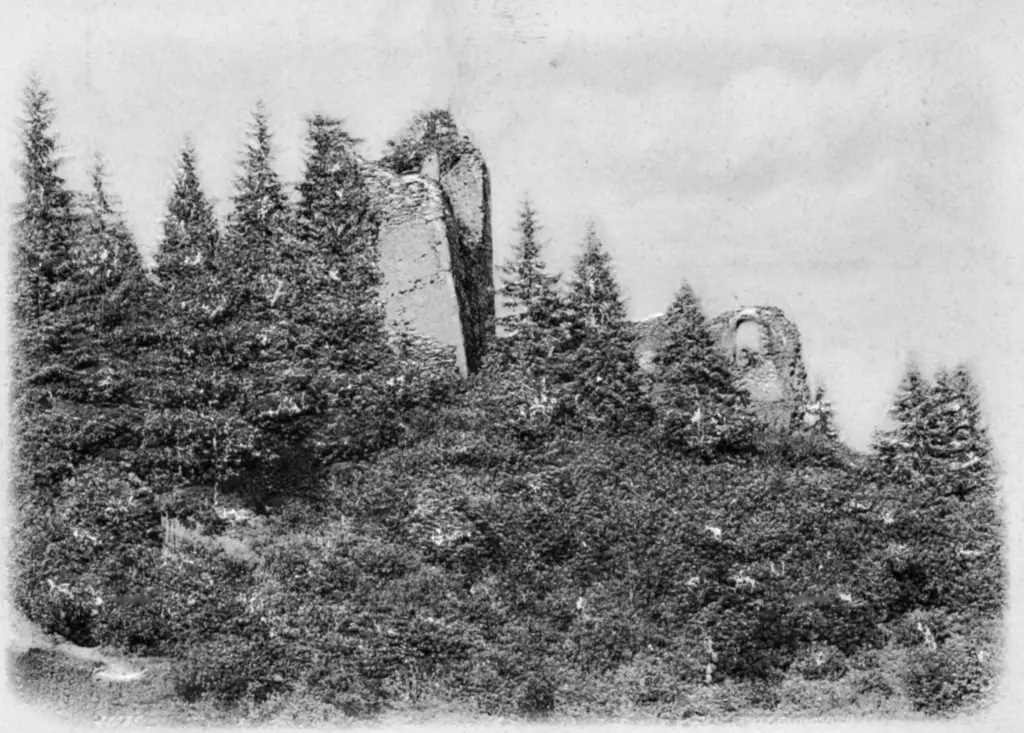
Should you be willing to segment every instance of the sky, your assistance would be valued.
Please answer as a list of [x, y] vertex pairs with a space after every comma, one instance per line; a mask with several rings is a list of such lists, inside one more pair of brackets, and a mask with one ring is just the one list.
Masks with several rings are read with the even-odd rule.
[[301, 176], [303, 118], [318, 111], [341, 116], [372, 158], [417, 110], [447, 106], [491, 167], [496, 261], [509, 256], [518, 204], [527, 193], [538, 210], [552, 268], [568, 271], [591, 218], [612, 254], [633, 318], [664, 311], [684, 279], [694, 285], [709, 316], [740, 305], [777, 305], [798, 325], [811, 381], [828, 385], [844, 440], [861, 449], [882, 422], [907, 358], [914, 353], [926, 368], [967, 361], [982, 379], [997, 433], [1008, 436], [1013, 417], [998, 423], [1021, 361], [1013, 310], [1020, 283], [1018, 192], [1022, 189], [1015, 16], [1012, 3], [737, 0], [718, 2], [469, 0], [138, 2], [39, 0], [10, 11], [3, 50], [4, 198], [5, 209], [16, 200], [18, 90], [34, 70], [54, 96], [67, 178], [81, 188], [94, 153], [102, 153], [141, 249], [152, 253], [180, 145], [188, 134], [197, 144], [202, 181], [223, 217], [250, 112], [263, 99], [276, 137], [279, 172], [289, 181]]

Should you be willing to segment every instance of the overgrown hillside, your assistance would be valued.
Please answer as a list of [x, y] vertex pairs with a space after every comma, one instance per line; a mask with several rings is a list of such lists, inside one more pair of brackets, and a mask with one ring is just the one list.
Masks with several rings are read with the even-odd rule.
[[[26, 91], [16, 268], [15, 483], [18, 523], [13, 549], [13, 602], [28, 619], [78, 645], [167, 660], [167, 682], [179, 703], [273, 712], [291, 705], [329, 716], [369, 716], [419, 705], [512, 716], [717, 716], [736, 711], [949, 713], [983, 702], [997, 677], [1005, 586], [996, 470], [971, 376], [961, 367], [928, 380], [911, 366], [870, 455], [855, 454], [838, 442], [827, 411], [812, 429], [780, 432], [761, 425], [712, 341], [697, 295], [684, 283], [666, 315], [668, 344], [658, 356], [657, 384], [639, 370], [614, 266], [592, 226], [567, 283], [545, 270], [537, 211], [525, 201], [514, 255], [501, 271], [504, 314], [481, 372], [461, 381], [450, 353], [414, 336], [386, 332], [378, 299], [374, 215], [352, 152], [356, 142], [333, 117], [308, 119], [305, 175], [292, 198], [274, 173], [268, 119], [257, 108], [226, 227], [219, 228], [197, 176], [195, 148], [183, 149], [155, 270], [144, 270], [100, 168], [88, 197], [69, 191], [60, 173], [49, 97], [35, 82]], [[29, 658], [14, 662], [27, 688], [40, 684]]]

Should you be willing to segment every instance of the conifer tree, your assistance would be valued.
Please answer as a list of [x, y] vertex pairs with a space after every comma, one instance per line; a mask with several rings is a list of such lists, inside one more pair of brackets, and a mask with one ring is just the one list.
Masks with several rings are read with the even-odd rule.
[[933, 398], [933, 386], [923, 374], [916, 360], [912, 358], [908, 362], [888, 415], [891, 424], [888, 428], [876, 431], [872, 441], [872, 447], [890, 477], [907, 484], [920, 484], [928, 472], [927, 434], [928, 408]]
[[894, 425], [876, 432], [873, 443], [878, 479], [892, 514], [902, 520], [887, 530], [886, 540], [906, 549], [898, 562], [886, 557], [898, 589], [897, 606], [904, 609], [940, 607], [952, 613], [982, 609], [987, 613], [999, 610], [1005, 598], [1005, 579], [1002, 555], [1001, 513], [998, 501], [997, 477], [988, 438], [982, 420], [978, 390], [969, 371], [962, 365], [951, 371], [940, 367], [933, 381], [926, 380], [916, 362], [909, 362], [890, 411]]
[[979, 391], [968, 368], [959, 364], [953, 371], [940, 370], [936, 376], [930, 415], [926, 450], [936, 462], [936, 469], [942, 474], [945, 491], [955, 496], [964, 497], [981, 487], [994, 483], [995, 472], [991, 447], [981, 412]]
[[219, 234], [212, 205], [203, 191], [197, 171], [197, 154], [192, 142], [189, 138], [180, 152], [178, 166], [163, 225], [163, 236], [157, 258], [161, 269], [166, 271], [169, 266], [195, 267], [211, 261], [215, 252]]
[[368, 302], [376, 298], [376, 289], [380, 283], [375, 244], [376, 223], [361, 167], [354, 148], [360, 142], [344, 129], [342, 120], [318, 113], [307, 120], [307, 146], [304, 175], [298, 187], [299, 199], [297, 210], [299, 236], [316, 250], [325, 269], [322, 276], [350, 287], [349, 297], [354, 297], [358, 288], [365, 289]]
[[699, 300], [689, 284], [684, 282], [665, 315], [665, 343], [653, 361], [661, 373], [657, 380], [661, 383], [654, 401], [663, 408], [662, 432], [670, 443], [686, 447], [712, 449], [721, 445], [743, 443], [751, 430], [752, 419], [747, 410], [748, 397], [736, 384], [728, 363], [716, 348]]
[[595, 224], [591, 221], [587, 226], [582, 252], [575, 265], [566, 301], [566, 323], [564, 342], [559, 349], [559, 357], [566, 365], [564, 377], [569, 381], [568, 389], [582, 404], [585, 410], [603, 419], [618, 422], [634, 414], [642, 403], [637, 364], [621, 291], [612, 271], [611, 258], [597, 234]]
[[106, 290], [119, 284], [125, 276], [138, 271], [141, 267], [141, 259], [133, 237], [120, 210], [120, 202], [109, 190], [107, 181], [108, 177], [103, 159], [98, 154], [89, 172], [90, 192], [82, 198], [81, 230], [75, 251], [75, 258], [79, 275], [86, 280], [85, 286], [94, 290]]
[[273, 166], [274, 159], [273, 140], [264, 106], [261, 101], [254, 109], [239, 173], [235, 178], [232, 198], [233, 210], [229, 217], [226, 235], [234, 258], [265, 258], [277, 247], [283, 228], [287, 224], [288, 204], [284, 187]]
[[[16, 347], [12, 356], [12, 431], [17, 437], [13, 457], [13, 488], [18, 499], [35, 496], [67, 475], [68, 456], [60, 450], [70, 442], [66, 430], [54, 429], [50, 409], [51, 394], [80, 394], [67, 346], [81, 326], [70, 307], [75, 296], [76, 274], [72, 255], [78, 223], [74, 206], [74, 195], [62, 178], [58, 139], [52, 128], [56, 115], [52, 99], [35, 76], [24, 89], [19, 168], [23, 199], [17, 204], [14, 232], [14, 335]], [[32, 376], [49, 371], [54, 375], [42, 384], [36, 383]]]
[[816, 386], [810, 407], [812, 411], [813, 422], [810, 427], [811, 431], [834, 441], [839, 439], [835, 424], [834, 409], [828, 397], [826, 387], [822, 382]]
[[230, 313], [230, 289], [225, 287], [226, 279], [217, 277], [215, 255], [219, 234], [212, 206], [203, 190], [198, 176], [196, 152], [191, 140], [187, 140], [179, 155], [179, 164], [173, 187], [168, 199], [162, 237], [156, 255], [156, 279], [145, 287], [146, 313], [140, 313], [139, 327], [159, 331], [163, 362], [187, 370], [193, 383], [215, 380], [222, 365], [218, 363], [224, 336], [222, 325]]
[[70, 254], [76, 231], [76, 218], [73, 209], [74, 197], [61, 174], [58, 140], [52, 128], [56, 114], [50, 94], [43, 88], [39, 79], [32, 77], [23, 94], [23, 117], [21, 121], [21, 152], [20, 169], [23, 197], [16, 214], [15, 280], [16, 284], [15, 315], [19, 325], [24, 326], [47, 310], [59, 307], [69, 288], [73, 272]]
[[613, 275], [610, 256], [597, 234], [595, 225], [592, 220], [587, 225], [582, 252], [575, 266], [568, 300], [573, 310], [586, 326], [595, 329], [606, 326], [616, 327], [625, 323], [626, 311], [620, 288]]
[[[973, 609], [990, 612], [1002, 610], [1006, 602], [1007, 578], [1004, 554], [1005, 533], [1004, 508], [999, 493], [1000, 476], [982, 411], [980, 390], [969, 368], [960, 363], [941, 382], [953, 398], [943, 405], [946, 460], [943, 473], [937, 480], [944, 496], [953, 497], [953, 511], [941, 513], [949, 527], [948, 536], [954, 540], [946, 543], [947, 554], [944, 596], [957, 596]], [[949, 577], [948, 568], [966, 565], [966, 572]]]
[[508, 335], [509, 354], [532, 376], [541, 377], [546, 373], [545, 365], [555, 354], [562, 339], [560, 332], [563, 318], [563, 306], [558, 290], [561, 275], [549, 275], [541, 253], [540, 230], [535, 211], [528, 198], [524, 198], [519, 213], [518, 229], [519, 239], [514, 245], [512, 257], [499, 269], [502, 275], [500, 292], [507, 314], [498, 319], [498, 324]]

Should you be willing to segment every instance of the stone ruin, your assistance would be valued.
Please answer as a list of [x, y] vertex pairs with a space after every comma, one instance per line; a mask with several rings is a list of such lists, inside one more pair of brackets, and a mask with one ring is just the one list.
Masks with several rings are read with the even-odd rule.
[[495, 314], [489, 172], [480, 152], [463, 137], [454, 154], [449, 150], [443, 159], [437, 150], [427, 151], [415, 172], [397, 172], [384, 162], [363, 162], [363, 172], [372, 199], [381, 216], [378, 244], [383, 281], [381, 292], [388, 328], [395, 332], [410, 332], [454, 349], [457, 366], [464, 375], [477, 371], [487, 342], [493, 334]]
[[[430, 125], [421, 118], [413, 123], [414, 132], [401, 155], [361, 164], [371, 196], [381, 216], [378, 244], [384, 281], [381, 290], [389, 330], [427, 338], [452, 349], [458, 366], [463, 375], [478, 371], [487, 342], [494, 336], [495, 301], [489, 171], [480, 152], [468, 139], [454, 132], [454, 122], [444, 136], [431, 138]], [[798, 424], [812, 408], [798, 329], [778, 308], [766, 306], [735, 308], [708, 321], [718, 348], [732, 366], [740, 384], [748, 390], [758, 413], [766, 422], [784, 428]], [[637, 357], [644, 372], [653, 372], [653, 359], [665, 340], [662, 316], [637, 323]]]
[[[795, 415], [801, 417], [811, 401], [805, 368], [802, 359], [799, 331], [780, 309], [772, 306], [737, 307], [708, 321], [709, 329], [718, 349], [732, 367], [739, 383], [750, 393], [755, 410], [764, 421], [776, 427], [789, 428]], [[667, 339], [663, 316], [654, 316], [636, 324], [637, 341], [636, 354], [641, 369], [650, 374], [654, 371], [653, 359]]]
[[710, 320], [709, 327], [719, 349], [732, 365], [740, 383], [750, 394], [754, 404], [763, 419], [779, 427], [789, 427], [794, 415], [799, 417], [810, 402], [810, 394], [805, 367], [802, 360], [800, 336], [797, 328], [779, 308], [770, 306], [739, 307], [726, 312]]

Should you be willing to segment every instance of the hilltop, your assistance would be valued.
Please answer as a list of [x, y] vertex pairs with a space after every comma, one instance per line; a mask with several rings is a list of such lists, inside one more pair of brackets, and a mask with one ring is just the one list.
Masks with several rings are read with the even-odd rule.
[[13, 663], [18, 686], [47, 702], [73, 688], [79, 708], [99, 715], [117, 694], [104, 687], [119, 665], [131, 664], [122, 682], [171, 718], [346, 718], [443, 709], [486, 716], [715, 718], [731, 714], [952, 713], [984, 703], [997, 680], [1005, 583], [996, 472], [973, 379], [962, 367], [927, 377], [910, 365], [894, 404], [894, 427], [880, 430], [868, 455], [848, 450], [834, 432], [826, 394], [807, 385], [796, 327], [771, 307], [744, 308], [709, 320], [685, 281], [662, 317], [639, 325], [628, 322], [613, 263], [592, 226], [569, 278], [547, 271], [535, 204], [523, 201], [514, 256], [493, 276], [489, 173], [483, 158], [443, 110], [418, 115], [378, 162], [364, 160], [340, 120], [320, 114], [307, 119], [305, 174], [292, 200], [273, 171], [268, 118], [256, 109], [226, 226], [216, 221], [197, 175], [195, 148], [183, 149], [155, 269], [147, 270], [98, 169], [88, 195], [70, 191], [60, 174], [48, 95], [35, 83], [27, 89], [16, 265], [15, 470], [14, 604], [38, 633]]

